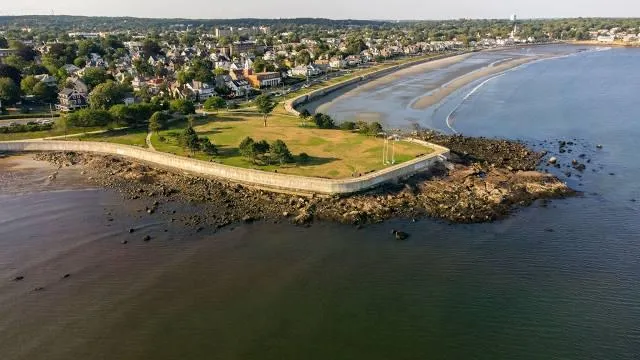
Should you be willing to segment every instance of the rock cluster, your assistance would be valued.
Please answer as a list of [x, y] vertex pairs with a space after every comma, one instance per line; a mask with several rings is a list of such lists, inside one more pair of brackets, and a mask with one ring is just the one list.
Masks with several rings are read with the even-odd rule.
[[104, 187], [116, 189], [130, 199], [154, 199], [153, 204], [145, 209], [149, 217], [166, 210], [161, 205], [171, 201], [194, 202], [203, 208], [201, 213], [182, 218], [183, 224], [200, 228], [205, 224], [219, 228], [235, 223], [268, 220], [278, 221], [288, 219], [296, 224], [305, 225], [316, 219], [359, 225], [383, 221], [392, 218], [415, 218], [429, 216], [455, 222], [487, 222], [505, 217], [516, 207], [531, 204], [534, 200], [563, 197], [575, 193], [554, 176], [533, 171], [541, 158], [541, 154], [529, 150], [521, 143], [502, 140], [448, 136], [424, 132], [419, 137], [451, 148], [455, 165], [434, 169], [431, 173], [418, 175], [397, 184], [386, 184], [365, 193], [343, 196], [328, 197], [291, 195], [256, 189], [238, 184], [171, 171], [123, 158], [83, 153], [44, 153], [37, 155], [37, 159], [46, 160], [61, 166], [82, 165], [88, 180]]

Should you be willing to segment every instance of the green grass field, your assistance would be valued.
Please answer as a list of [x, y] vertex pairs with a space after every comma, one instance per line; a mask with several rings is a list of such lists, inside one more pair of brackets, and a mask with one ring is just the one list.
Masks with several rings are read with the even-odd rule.
[[[152, 143], [157, 150], [183, 156], [190, 156], [207, 161], [212, 160], [228, 165], [298, 175], [328, 178], [346, 178], [381, 169], [390, 165], [382, 164], [383, 140], [346, 131], [320, 129], [300, 126], [300, 120], [295, 117], [281, 114], [268, 117], [268, 127], [263, 127], [262, 115], [247, 113], [221, 113], [195, 122], [194, 128], [200, 136], [206, 136], [219, 148], [219, 155], [211, 157], [199, 152], [192, 154], [178, 145], [174, 135], [186, 126], [186, 122], [172, 123], [170, 128], [152, 136]], [[263, 139], [271, 142], [280, 138], [286, 143], [295, 157], [304, 152], [310, 156], [310, 161], [304, 165], [266, 166], [255, 165], [240, 155], [238, 145], [247, 135], [258, 141]], [[428, 153], [432, 150], [416, 144], [401, 142], [395, 144], [395, 155], [396, 163], [407, 161], [419, 155]], [[160, 137], [166, 139], [161, 142]]]
[[89, 141], [97, 141], [118, 143], [121, 144], [137, 146], [147, 148], [146, 144], [147, 128], [136, 128], [134, 129], [126, 129], [112, 130], [98, 134], [89, 134], [77, 137], [76, 140]]

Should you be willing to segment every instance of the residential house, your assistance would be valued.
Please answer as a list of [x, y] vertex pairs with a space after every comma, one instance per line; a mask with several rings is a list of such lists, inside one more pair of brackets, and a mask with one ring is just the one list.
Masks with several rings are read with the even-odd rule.
[[88, 106], [86, 94], [81, 93], [74, 89], [66, 88], [59, 92], [58, 97], [59, 104], [55, 107], [61, 111], [72, 111], [83, 108]]
[[72, 75], [76, 74], [77, 73], [81, 70], [80, 68], [72, 64], [66, 64], [62, 66], [62, 68], [67, 74]]
[[53, 76], [46, 74], [43, 74], [39, 75], [35, 75], [34, 77], [41, 82], [48, 86], [53, 87], [57, 86], [57, 78]]
[[251, 86], [247, 80], [238, 80], [228, 79], [230, 80], [225, 83], [225, 85], [231, 92], [234, 97], [239, 97], [244, 96], [250, 92], [251, 90]]
[[205, 83], [193, 80], [191, 83], [187, 83], [184, 87], [188, 88], [194, 95], [197, 101], [203, 101], [213, 96], [217, 95], [212, 84]]

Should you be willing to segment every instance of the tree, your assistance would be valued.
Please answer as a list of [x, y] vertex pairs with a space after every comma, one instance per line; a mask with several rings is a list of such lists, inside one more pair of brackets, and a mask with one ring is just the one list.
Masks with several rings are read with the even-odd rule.
[[167, 118], [165, 114], [160, 111], [156, 111], [149, 119], [149, 131], [157, 133], [157, 132], [165, 127]]
[[32, 95], [33, 93], [33, 89], [40, 81], [37, 79], [32, 75], [28, 75], [21, 80], [20, 87], [23, 93], [28, 95]]
[[217, 155], [218, 151], [217, 147], [212, 143], [208, 137], [200, 137], [199, 140], [200, 150], [206, 154], [209, 155]]
[[239, 151], [242, 156], [245, 157], [249, 158], [253, 160], [255, 157], [254, 150], [253, 146], [255, 142], [254, 141], [251, 137], [245, 137], [241, 142], [239, 145]]
[[193, 127], [189, 126], [184, 131], [180, 136], [179, 141], [184, 148], [191, 150], [192, 153], [200, 149], [200, 142], [198, 136]]
[[301, 118], [303, 122], [303, 126], [307, 127], [306, 126], [306, 121], [311, 115], [311, 114], [308, 109], [304, 108], [299, 114], [300, 119]]
[[170, 110], [174, 112], [180, 113], [186, 115], [191, 114], [195, 114], [195, 105], [190, 101], [183, 99], [175, 99], [177, 100], [172, 100], [170, 103]]
[[5, 77], [0, 77], [0, 99], [4, 105], [13, 105], [17, 103], [20, 99], [20, 90], [18, 86], [14, 82], [11, 78]]
[[86, 59], [83, 57], [78, 57], [74, 60], [73, 64], [78, 67], [81, 68], [85, 67], [86, 63]]
[[311, 63], [311, 57], [310, 53], [306, 50], [301, 50], [296, 56], [296, 64], [299, 65], [307, 65]]
[[314, 116], [314, 122], [318, 128], [325, 129], [331, 129], [335, 127], [335, 124], [333, 120], [329, 115], [320, 113], [316, 113]]
[[160, 45], [155, 41], [150, 39], [146, 39], [145, 41], [144, 39], [142, 46], [142, 50], [146, 57], [152, 56], [156, 56], [160, 53], [161, 49]]
[[83, 109], [76, 112], [70, 113], [66, 115], [67, 125], [77, 127], [82, 127], [105, 126], [109, 124], [113, 121], [113, 118], [109, 112], [105, 110], [97, 109]]
[[55, 86], [49, 86], [42, 82], [37, 82], [34, 86], [31, 94], [41, 101], [48, 103], [52, 103], [57, 99], [58, 95], [57, 90]]
[[280, 163], [281, 165], [287, 163], [293, 162], [293, 157], [287, 146], [283, 141], [278, 139], [272, 143], [270, 147], [270, 151], [271, 159]]
[[270, 96], [266, 95], [260, 95], [255, 99], [255, 103], [258, 110], [263, 116], [264, 126], [267, 127], [267, 118], [269, 114], [273, 111], [276, 106], [276, 104]]
[[220, 75], [224, 75], [228, 73], [228, 71], [221, 67], [219, 67], [214, 69], [214, 75], [218, 76]]
[[101, 84], [107, 81], [108, 77], [106, 70], [98, 67], [87, 67], [84, 71], [82, 78], [83, 82], [91, 89], [92, 89]]
[[110, 80], [101, 84], [100, 84], [93, 89], [89, 95], [89, 101], [92, 108], [97, 109], [108, 109], [114, 105], [122, 102], [126, 94], [129, 90], [128, 86], [117, 83]]
[[19, 85], [21, 82], [22, 77], [19, 69], [13, 66], [5, 64], [0, 64], [0, 78], [8, 77], [9, 78], [13, 81], [15, 85]]
[[9, 45], [7, 39], [3, 37], [0, 36], [0, 48], [5, 49], [6, 47], [7, 49]]
[[222, 109], [226, 107], [226, 101], [220, 97], [216, 96], [214, 96], [209, 98], [204, 102], [203, 107], [207, 110], [217, 110]]

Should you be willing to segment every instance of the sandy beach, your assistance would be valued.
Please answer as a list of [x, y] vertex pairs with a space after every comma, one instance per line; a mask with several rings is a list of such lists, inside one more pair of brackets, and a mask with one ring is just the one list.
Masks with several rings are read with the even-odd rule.
[[457, 90], [477, 80], [509, 70], [532, 61], [541, 59], [541, 57], [525, 57], [523, 58], [518, 58], [501, 62], [493, 66], [484, 67], [478, 70], [467, 73], [441, 85], [430, 92], [419, 98], [411, 104], [411, 108], [418, 110], [425, 109], [437, 104]]

